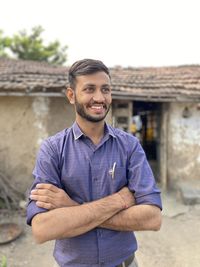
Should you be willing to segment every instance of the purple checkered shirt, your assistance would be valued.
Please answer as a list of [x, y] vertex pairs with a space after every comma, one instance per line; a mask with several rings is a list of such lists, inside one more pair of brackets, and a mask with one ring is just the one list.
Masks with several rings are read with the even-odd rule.
[[[105, 124], [105, 134], [101, 141], [98, 145], [94, 145], [90, 139], [83, 134], [76, 122], [75, 122], [71, 128], [66, 129], [47, 139], [43, 143], [38, 154], [36, 164], [33, 173], [35, 179], [31, 189], [35, 188], [37, 183], [51, 183], [65, 190], [70, 197], [79, 203], [90, 202], [105, 197], [118, 191], [123, 187], [127, 185], [134, 194], [136, 200], [136, 204], [146, 204], [155, 205], [161, 208], [160, 190], [156, 186], [154, 178], [143, 150], [137, 139], [133, 136], [125, 132]], [[88, 232], [72, 238], [68, 238], [61, 240], [56, 240], [54, 252], [54, 256], [56, 260], [61, 267], [69, 266], [74, 267], [114, 267], [122, 262], [137, 250], [137, 243], [133, 232], [108, 230], [98, 227]], [[31, 221], [34, 215], [47, 211], [36, 206], [35, 201], [30, 200], [27, 209], [27, 223], [31, 225]], [[113, 178], [111, 170], [116, 162], [114, 176]]]

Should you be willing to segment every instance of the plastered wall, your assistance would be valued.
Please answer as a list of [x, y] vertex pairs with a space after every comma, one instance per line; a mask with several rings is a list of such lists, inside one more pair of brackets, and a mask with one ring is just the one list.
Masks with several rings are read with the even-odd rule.
[[[200, 180], [200, 111], [197, 104], [189, 103], [172, 103], [169, 105], [168, 132], [168, 150], [167, 148], [168, 174], [169, 186], [174, 187], [183, 180]], [[184, 114], [184, 109], [187, 107], [188, 113]], [[183, 116], [188, 115], [185, 117]]]
[[[20, 192], [25, 193], [33, 181], [32, 172], [35, 162], [36, 155], [42, 141], [44, 139], [72, 125], [75, 119], [74, 106], [69, 104], [65, 97], [8, 97], [0, 97], [0, 170], [6, 177]], [[108, 123], [112, 122], [111, 109], [107, 117]]]
[[65, 99], [60, 97], [56, 98], [42, 97], [0, 97], [0, 170], [19, 191], [25, 192], [32, 182], [32, 172], [36, 154], [43, 139], [71, 125], [74, 119], [74, 113], [73, 108]]

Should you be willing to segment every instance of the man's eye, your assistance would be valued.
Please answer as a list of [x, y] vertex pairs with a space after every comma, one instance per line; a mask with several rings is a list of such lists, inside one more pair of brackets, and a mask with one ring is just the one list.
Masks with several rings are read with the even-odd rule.
[[85, 91], [88, 92], [93, 92], [94, 90], [94, 88], [90, 87], [85, 88]]
[[110, 92], [110, 88], [104, 88], [101, 90], [105, 93], [109, 93]]

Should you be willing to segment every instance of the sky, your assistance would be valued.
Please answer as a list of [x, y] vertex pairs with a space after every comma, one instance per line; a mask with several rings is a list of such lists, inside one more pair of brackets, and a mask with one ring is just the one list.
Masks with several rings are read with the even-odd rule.
[[23, 29], [30, 31], [34, 26], [41, 25], [45, 30], [42, 36], [46, 43], [58, 39], [63, 46], [68, 44], [68, 60], [66, 65], [71, 65], [74, 61], [85, 58], [101, 59], [108, 67], [119, 66], [128, 67], [171, 66], [193, 64], [200, 64], [200, 0], [16, 0], [0, 0], [0, 27], [4, 32], [5, 35], [11, 35]]

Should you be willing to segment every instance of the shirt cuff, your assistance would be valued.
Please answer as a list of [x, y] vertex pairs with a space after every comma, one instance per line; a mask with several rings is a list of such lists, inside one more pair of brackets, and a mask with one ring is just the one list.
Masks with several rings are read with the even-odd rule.
[[136, 200], [136, 204], [139, 205], [143, 204], [146, 205], [154, 205], [158, 207], [162, 210], [162, 204], [161, 200], [160, 193], [153, 193], [151, 194], [145, 195], [137, 197], [135, 200]]
[[31, 226], [32, 220], [34, 216], [40, 213], [46, 212], [47, 210], [43, 208], [41, 208], [37, 206], [35, 201], [31, 200], [30, 200], [27, 206], [27, 224]]

